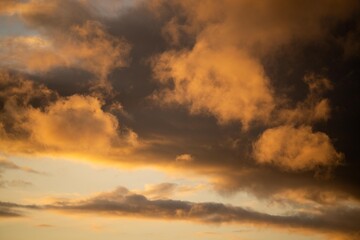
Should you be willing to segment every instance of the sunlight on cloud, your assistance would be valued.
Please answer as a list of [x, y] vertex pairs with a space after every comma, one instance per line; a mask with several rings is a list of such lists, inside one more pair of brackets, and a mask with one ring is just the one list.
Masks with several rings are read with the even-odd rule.
[[270, 163], [285, 169], [294, 171], [299, 170], [305, 170], [314, 169], [320, 166], [334, 166], [339, 165], [343, 156], [335, 150], [329, 138], [326, 134], [312, 131], [311, 127], [303, 126], [297, 128], [287, 125], [286, 125], [266, 130], [254, 144], [254, 152], [256, 160], [261, 164]]

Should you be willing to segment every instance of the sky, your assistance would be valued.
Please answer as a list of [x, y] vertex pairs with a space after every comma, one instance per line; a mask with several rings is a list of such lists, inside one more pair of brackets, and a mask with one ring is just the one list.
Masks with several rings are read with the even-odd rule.
[[299, 240], [360, 240], [359, 110], [360, 44], [360, 2], [356, 0], [271, 0], [267, 1], [235, 0], [0, 0], [0, 238], [8, 240], [47, 239], [67, 239], [71, 240], [114, 239], [137, 240], [147, 239], [232, 240], [290, 239]]

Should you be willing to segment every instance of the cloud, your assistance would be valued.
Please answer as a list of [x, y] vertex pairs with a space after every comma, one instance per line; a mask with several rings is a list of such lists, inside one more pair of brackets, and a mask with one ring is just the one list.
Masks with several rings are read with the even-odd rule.
[[326, 211], [315, 214], [271, 215], [236, 206], [210, 202], [198, 203], [174, 200], [149, 200], [144, 195], [136, 194], [122, 187], [118, 187], [115, 191], [102, 193], [86, 199], [58, 202], [42, 206], [30, 205], [24, 205], [1, 202], [0, 205], [11, 209], [16, 208], [52, 210], [57, 210], [71, 214], [88, 213], [101, 214], [120, 217], [138, 217], [158, 219], [185, 220], [204, 223], [217, 224], [225, 223], [246, 224], [293, 229], [304, 230], [309, 230], [320, 233], [331, 234], [343, 234], [346, 236], [350, 236], [359, 232], [359, 227], [357, 223], [359, 219], [359, 209], [346, 207], [342, 208], [331, 208]]
[[74, 95], [67, 98], [61, 99], [50, 105], [43, 111], [36, 109], [30, 109], [28, 113], [29, 122], [25, 127], [29, 130], [33, 139], [41, 144], [53, 147], [57, 147], [67, 149], [76, 148], [86, 150], [106, 148], [110, 147], [117, 136], [116, 131], [118, 127], [118, 121], [113, 115], [106, 113], [101, 110], [101, 102], [96, 98], [88, 96]]
[[161, 184], [156, 184], [146, 185], [144, 190], [142, 191], [139, 192], [151, 199], [162, 199], [172, 197], [178, 187], [177, 184], [171, 183], [159, 183]]
[[329, 189], [324, 189], [321, 191], [316, 187], [308, 187], [310, 188], [291, 189], [287, 189], [283, 191], [277, 193], [271, 196], [270, 201], [275, 204], [279, 204], [288, 205], [292, 207], [292, 209], [299, 209], [303, 212], [314, 212], [325, 211], [325, 209], [331, 206], [359, 206], [359, 201], [353, 198], [344, 192], [337, 192], [333, 190]]
[[280, 108], [276, 116], [275, 122], [295, 124], [310, 124], [316, 122], [323, 121], [327, 121], [330, 117], [331, 108], [329, 99], [322, 98], [323, 94], [328, 91], [333, 89], [333, 85], [331, 84], [330, 80], [320, 75], [312, 73], [304, 75], [304, 82], [308, 85], [309, 91], [308, 95], [304, 101], [299, 101], [294, 108], [290, 108], [286, 107]]
[[8, 160], [1, 157], [0, 158], [0, 188], [3, 187], [7, 188], [8, 187], [20, 187], [22, 188], [32, 186], [32, 182], [17, 179], [15, 180], [5, 180], [1, 179], [3, 178], [2, 174], [4, 170], [20, 170], [24, 172], [43, 175], [47, 173], [38, 171], [29, 167], [24, 166], [20, 166]]
[[94, 8], [84, 2], [78, 1], [55, 1], [47, 2], [36, 0], [20, 3], [6, 4], [13, 6], [7, 8], [8, 13], [12, 8], [12, 13], [17, 15], [31, 28], [37, 30], [38, 35], [7, 37], [0, 38], [0, 60], [5, 67], [24, 71], [40, 73], [49, 71], [56, 68], [78, 68], [89, 72], [93, 74], [97, 81], [96, 86], [110, 90], [111, 86], [107, 80], [108, 74], [114, 69], [124, 67], [128, 65], [128, 55], [131, 48], [129, 43], [124, 39], [110, 35], [97, 16]]
[[27, 113], [28, 122], [24, 124], [24, 128], [31, 134], [30, 139], [39, 145], [47, 148], [66, 152], [69, 151], [107, 154], [115, 152], [125, 146], [138, 146], [137, 134], [131, 130], [124, 128], [122, 136], [120, 136], [120, 126], [116, 117], [110, 113], [103, 111], [102, 108], [103, 103], [96, 97], [79, 95], [73, 95], [66, 98], [61, 98], [57, 101], [47, 106], [44, 110], [36, 109], [29, 109]]
[[51, 1], [33, 0], [28, 1], [14, 0], [6, 0], [3, 4], [4, 7], [1, 9], [0, 13], [4, 14], [13, 15], [17, 15], [21, 17], [27, 24], [31, 26], [39, 29], [43, 31], [52, 29], [52, 31], [56, 30], [60, 28], [65, 28], [75, 23], [80, 23], [87, 19], [91, 19], [93, 14], [90, 8], [89, 8], [84, 4], [80, 1], [64, 0], [55, 0]]
[[0, 127], [1, 141], [1, 151], [5, 153], [18, 154], [49, 154], [65, 156], [72, 155], [94, 157], [107, 156], [112, 158], [119, 157], [128, 152], [133, 148], [138, 147], [140, 144], [136, 133], [130, 129], [125, 127], [120, 128], [120, 125], [116, 117], [110, 113], [103, 110], [102, 108], [104, 104], [99, 98], [93, 96], [76, 94], [68, 97], [61, 97], [55, 92], [42, 85], [29, 80], [18, 74], [12, 74], [8, 72], [2, 72], [0, 83], [3, 87], [0, 92], [0, 96], [3, 103], [3, 107], [0, 115], [1, 123]]
[[[188, 1], [118, 1], [110, 6], [107, 1], [89, 0], [63, 0], [45, 1], [34, 0], [30, 1], [1, 1], [1, 12], [20, 22], [30, 35], [1, 37], [0, 58], [2, 67], [26, 73], [21, 76], [9, 71], [0, 75], [0, 151], [15, 155], [39, 155], [111, 163], [114, 167], [124, 163], [131, 167], [147, 166], [184, 174], [197, 174], [207, 177], [219, 192], [243, 191], [263, 199], [278, 195], [278, 201], [299, 199], [303, 202], [327, 204], [329, 197], [317, 196], [315, 191], [334, 194], [337, 202], [344, 198], [360, 198], [356, 181], [341, 182], [346, 174], [339, 156], [353, 143], [343, 144], [340, 135], [332, 134], [350, 118], [334, 125], [330, 116], [339, 117], [338, 110], [349, 108], [347, 97], [342, 106], [337, 106], [333, 96], [324, 95], [328, 89], [346, 86], [347, 79], [358, 75], [352, 69], [338, 70], [344, 68], [333, 53], [341, 50], [332, 42], [334, 36], [348, 27], [346, 23], [359, 8], [357, 1], [302, 1], [295, 4], [282, 0], [260, 3], [248, 0], [235, 1], [227, 0], [221, 2], [212, 0]], [[168, 183], [157, 186], [148, 186], [147, 192], [138, 192], [152, 200], [170, 196], [182, 188]], [[252, 158], [253, 143], [261, 153], [267, 152], [266, 145], [279, 143], [281, 150], [267, 155], [261, 162]], [[319, 173], [335, 167], [340, 170], [334, 179], [320, 180], [309, 170]], [[278, 84], [283, 81], [286, 88], [297, 87], [293, 94], [282, 96]], [[304, 143], [291, 149], [286, 145], [287, 137], [284, 129], [290, 129], [290, 141]], [[95, 94], [93, 85], [115, 90], [112, 94]], [[146, 98], [152, 93], [152, 99], [169, 108], [159, 108]], [[322, 55], [323, 41], [331, 50], [329, 55]], [[350, 155], [347, 169], [357, 169], [350, 162], [358, 158]], [[295, 55], [296, 50], [305, 55], [303, 60]], [[270, 141], [282, 131], [283, 138]], [[308, 94], [304, 90], [303, 76], [309, 90]], [[316, 51], [308, 50], [308, 45], [315, 46]], [[156, 80], [150, 79], [151, 67]], [[286, 156], [294, 151], [294, 159]], [[246, 131], [239, 131], [239, 122]], [[83, 81], [93, 80], [91, 86]], [[337, 26], [344, 21], [346, 26]], [[150, 57], [153, 64], [147, 64]], [[308, 151], [315, 154], [304, 154]]]
[[154, 0], [149, 3], [154, 12], [159, 12], [166, 16], [167, 12], [172, 10], [173, 13], [170, 18], [173, 28], [176, 28], [177, 34], [193, 35], [197, 36], [206, 34], [205, 31], [217, 30], [219, 34], [213, 35], [212, 41], [219, 43], [232, 43], [236, 42], [239, 45], [255, 51], [264, 50], [268, 51], [271, 48], [284, 44], [296, 38], [305, 40], [318, 38], [326, 34], [331, 26], [330, 21], [327, 25], [322, 22], [325, 18], [339, 21], [347, 18], [358, 9], [359, 5], [355, 0], [349, 0], [340, 2], [335, 0], [328, 1], [324, 0], [315, 2], [309, 1], [302, 1], [301, 3], [295, 4], [281, 0], [276, 0], [269, 2], [258, 3], [248, 0], [237, 1], [229, 0], [219, 2], [211, 0], [202, 0], [194, 4], [191, 0], [180, 1], [176, 0], [170, 2]]
[[111, 87], [107, 85], [107, 76], [112, 69], [127, 66], [127, 57], [131, 46], [126, 41], [111, 36], [105, 32], [103, 27], [100, 23], [93, 21], [88, 21], [81, 25], [72, 25], [69, 32], [58, 33], [53, 37], [47, 38], [39, 36], [30, 36], [10, 37], [0, 40], [1, 51], [0, 52], [0, 60], [5, 67], [33, 72], [45, 72], [55, 68], [66, 67], [73, 67], [85, 70], [94, 74], [102, 87]]
[[15, 217], [19, 217], [22, 216], [18, 213], [6, 210], [7, 209], [1, 209], [0, 207], [0, 218], [4, 218]]
[[306, 126], [294, 127], [290, 125], [285, 125], [279, 127], [268, 129], [261, 135], [254, 145], [254, 156], [257, 162], [261, 164], [274, 164], [274, 165], [289, 171], [307, 170], [312, 170], [322, 166], [336, 166], [340, 164], [342, 158], [342, 154], [336, 151], [332, 144], [330, 139], [326, 134], [319, 132], [313, 132], [310, 126]]
[[144, 189], [142, 190], [136, 191], [135, 193], [143, 195], [152, 200], [157, 199], [168, 199], [179, 194], [186, 194], [195, 192], [204, 189], [204, 185], [200, 184], [195, 186], [190, 186], [182, 185], [166, 182], [162, 183], [156, 184], [146, 184]]
[[199, 40], [191, 51], [173, 52], [166, 52], [154, 60], [154, 70], [155, 76], [163, 85], [172, 87], [167, 87], [155, 95], [154, 98], [165, 103], [177, 103], [183, 105], [188, 106], [192, 113], [209, 113], [215, 116], [220, 122], [224, 123], [237, 120], [242, 122], [245, 128], [249, 125], [251, 121], [260, 119], [266, 121], [274, 105], [269, 83], [260, 64], [243, 51], [232, 46], [223, 46], [213, 47], [205, 40]]
[[6, 159], [0, 157], [0, 172], [2, 168], [3, 169], [9, 169], [20, 170], [31, 173], [38, 174], [43, 174], [43, 173], [33, 169], [29, 167], [23, 167], [16, 164]]
[[8, 202], [1, 202], [0, 200], [0, 218], [24, 217], [22, 216], [24, 216], [22, 212], [18, 211], [17, 208], [28, 209], [40, 209], [40, 207], [36, 205], [27, 205], [19, 204]]
[[175, 159], [177, 162], [189, 162], [194, 160], [193, 156], [190, 154], [180, 154], [182, 155], [177, 155]]
[[[153, 11], [159, 12], [166, 16], [167, 11], [173, 11], [172, 17], [166, 21], [163, 31], [177, 48], [167, 51], [153, 59], [154, 76], [164, 88], [153, 95], [156, 99], [165, 104], [173, 103], [185, 106], [193, 113], [198, 114], [202, 113], [214, 115], [221, 124], [236, 120], [243, 124], [243, 128], [247, 129], [250, 123], [258, 121], [266, 123], [277, 102], [273, 93], [272, 84], [263, 69], [262, 61], [267, 55], [278, 47], [289, 43], [295, 39], [306, 41], [312, 39], [317, 39], [325, 35], [329, 27], [322, 24], [324, 19], [329, 18], [339, 20], [346, 18], [358, 5], [355, 1], [347, 1], [343, 3], [336, 1], [321, 1], [316, 3], [305, 1], [299, 4], [292, 4], [282, 0], [263, 3], [255, 3], [251, 1], [224, 1], [220, 2], [208, 0], [194, 2], [190, 1], [152, 1], [150, 6]], [[327, 115], [327, 101], [318, 104], [316, 117], [323, 118]], [[186, 39], [183, 44], [180, 39]]]

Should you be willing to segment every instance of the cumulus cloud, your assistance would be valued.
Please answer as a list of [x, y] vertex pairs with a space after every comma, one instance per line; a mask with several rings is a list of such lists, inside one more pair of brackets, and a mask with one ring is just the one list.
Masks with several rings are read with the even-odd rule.
[[257, 162], [261, 164], [273, 164], [283, 169], [292, 171], [305, 170], [311, 170], [321, 166], [335, 166], [341, 163], [342, 154], [336, 151], [329, 138], [326, 134], [319, 132], [313, 132], [310, 126], [306, 126], [294, 127], [290, 125], [285, 125], [279, 127], [268, 129], [261, 135], [254, 145], [254, 156]]
[[25, 127], [31, 132], [31, 137], [36, 141], [44, 145], [68, 149], [75, 148], [83, 149], [88, 151], [92, 149], [110, 148], [117, 135], [118, 121], [114, 116], [101, 110], [101, 102], [96, 98], [88, 96], [74, 95], [67, 98], [61, 99], [50, 105], [43, 111], [36, 109], [30, 109], [28, 113], [29, 120]]
[[92, 156], [124, 154], [139, 145], [139, 141], [136, 133], [130, 129], [125, 127], [120, 128], [119, 122], [115, 116], [108, 112], [102, 109], [104, 103], [98, 98], [93, 96], [76, 94], [68, 97], [61, 97], [55, 92], [42, 85], [26, 79], [22, 76], [18, 74], [11, 74], [8, 72], [2, 72], [0, 83], [3, 86], [0, 92], [1, 101], [3, 106], [0, 113], [1, 125], [0, 124], [1, 144], [0, 150], [6, 153], [34, 154], [72, 154], [79, 155], [94, 154]]
[[236, 120], [242, 122], [245, 128], [249, 125], [251, 121], [260, 119], [266, 121], [274, 105], [272, 96], [268, 80], [265, 75], [261, 66], [258, 62], [250, 57], [244, 51], [229, 46], [213, 47], [204, 39], [198, 41], [194, 48], [190, 51], [176, 52], [168, 52], [163, 54], [154, 60], [154, 72], [157, 79], [168, 88], [155, 94], [155, 98], [166, 103], [176, 103], [188, 106], [192, 113], [209, 113], [215, 116], [220, 122], [224, 123]]

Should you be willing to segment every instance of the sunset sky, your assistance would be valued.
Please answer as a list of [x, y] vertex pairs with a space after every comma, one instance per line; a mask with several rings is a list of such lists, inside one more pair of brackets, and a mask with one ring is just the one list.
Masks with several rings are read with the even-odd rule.
[[359, 126], [360, 120], [360, 2], [356, 0], [128, 0], [0, 0], [0, 240], [96, 240], [100, 239], [115, 240], [185, 240], [355, 240], [360, 239], [360, 158]]

